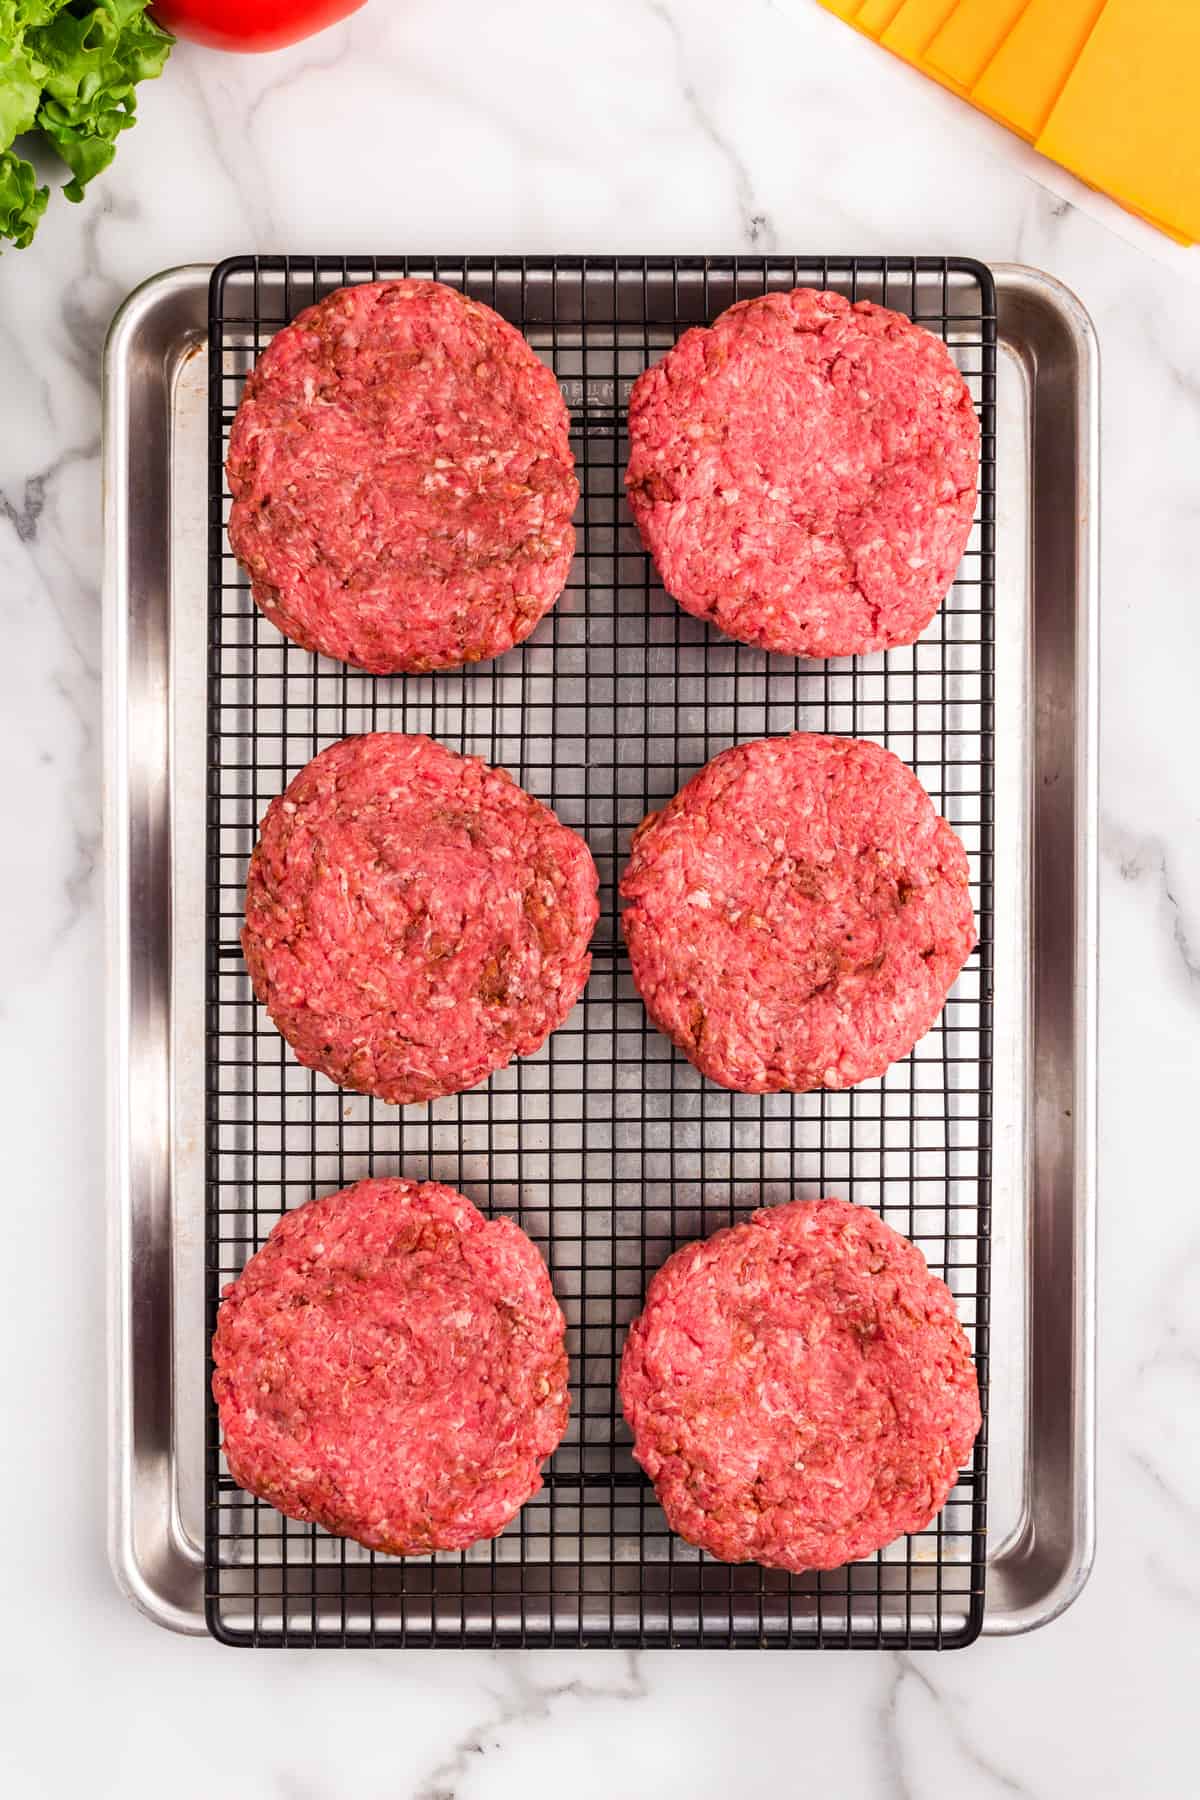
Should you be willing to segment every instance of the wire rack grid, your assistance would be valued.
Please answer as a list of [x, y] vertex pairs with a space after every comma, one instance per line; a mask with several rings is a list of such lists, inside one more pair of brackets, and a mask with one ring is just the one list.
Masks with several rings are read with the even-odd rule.
[[[976, 262], [925, 258], [233, 258], [217, 269], [211, 287], [206, 1022], [207, 1325], [211, 1335], [220, 1294], [285, 1209], [371, 1173], [447, 1180], [488, 1212], [513, 1214], [544, 1252], [569, 1326], [572, 1420], [539, 1493], [500, 1538], [461, 1554], [389, 1559], [289, 1520], [235, 1487], [221, 1459], [215, 1407], [206, 1412], [206, 1586], [209, 1629], [226, 1643], [267, 1645], [957, 1646], [971, 1641], [983, 1622], [987, 1425], [947, 1507], [926, 1531], [841, 1570], [801, 1576], [715, 1562], [673, 1536], [632, 1456], [614, 1385], [624, 1334], [653, 1272], [674, 1248], [779, 1199], [835, 1193], [872, 1206], [915, 1241], [956, 1294], [987, 1402], [990, 1188], [995, 299], [990, 273]], [[274, 332], [306, 305], [346, 282], [422, 274], [462, 287], [512, 320], [557, 373], [568, 405], [581, 485], [577, 554], [565, 594], [527, 642], [494, 662], [434, 676], [374, 678], [290, 646], [258, 612], [226, 544], [225, 442], [246, 374]], [[958, 578], [938, 617], [914, 647], [845, 661], [805, 663], [736, 644], [683, 613], [662, 590], [622, 503], [626, 405], [632, 381], [690, 325], [709, 321], [735, 299], [804, 283], [878, 300], [908, 314], [948, 343], [973, 392], [983, 428], [979, 511]], [[253, 998], [238, 946], [247, 862], [265, 805], [317, 751], [344, 735], [376, 729], [417, 730], [503, 767], [587, 838], [601, 875], [601, 912], [586, 995], [546, 1046], [470, 1093], [402, 1110], [342, 1091], [298, 1065]], [[875, 737], [911, 764], [967, 845], [981, 939], [934, 1030], [883, 1078], [844, 1092], [744, 1097], [711, 1086], [650, 1026], [627, 969], [614, 894], [633, 828], [729, 743], [798, 729]]]

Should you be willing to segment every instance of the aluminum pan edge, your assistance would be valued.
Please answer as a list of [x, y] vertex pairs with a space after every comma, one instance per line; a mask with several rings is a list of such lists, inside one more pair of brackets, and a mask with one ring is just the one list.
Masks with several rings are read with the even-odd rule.
[[[154, 574], [162, 589], [152, 596], [133, 584], [129, 548], [131, 501], [156, 499], [165, 506], [170, 469], [145, 464], [155, 436], [140, 442], [138, 409], [168, 399], [167, 369], [185, 343], [203, 333], [209, 269], [196, 264], [165, 272], [144, 283], [125, 300], [109, 328], [102, 359], [102, 496], [104, 538], [102, 707], [104, 732], [103, 825], [105, 871], [108, 1310], [107, 1351], [110, 1448], [108, 1530], [109, 1559], [119, 1588], [146, 1617], [177, 1632], [204, 1634], [202, 1569], [161, 1521], [173, 1518], [168, 1457], [139, 1458], [137, 1424], [148, 1384], [170, 1387], [170, 1367], [138, 1350], [170, 1343], [169, 1061], [156, 1070], [135, 1069], [132, 1023], [135, 993], [158, 1010], [168, 1003], [169, 873], [163, 852], [169, 843], [169, 695], [164, 695], [158, 732], [130, 718], [129, 676], [132, 659], [148, 651], [138, 632], [156, 630], [162, 668], [166, 666], [166, 592], [170, 565], [166, 549]], [[131, 905], [134, 880], [146, 881], [151, 924], [146, 939], [135, 941]], [[147, 1552], [139, 1527], [147, 1506], [158, 1509], [159, 1551]], [[132, 1130], [133, 1105], [158, 1120], [158, 1156], [145, 1150], [156, 1134]], [[135, 810], [132, 778], [138, 758], [146, 765], [146, 806]], [[148, 1307], [143, 1274], [155, 1264], [163, 1277]], [[137, 390], [139, 363], [144, 389], [147, 363], [155, 375], [148, 395]], [[150, 867], [144, 874], [134, 859], [151, 844]], [[136, 1205], [139, 1190], [158, 1204]], [[158, 822], [159, 867], [152, 852]]]
[[[1069, 721], [1037, 706], [1034, 763], [1042, 777], [1030, 790], [1034, 964], [1045, 972], [1060, 954], [1065, 986], [1047, 996], [1039, 982], [1030, 1050], [1030, 1236], [1050, 1265], [1039, 1285], [1033, 1285], [1032, 1362], [1035, 1383], [1048, 1362], [1062, 1361], [1070, 1376], [1030, 1409], [1035, 1493], [1021, 1535], [988, 1567], [988, 1597], [983, 1629], [988, 1635], [1012, 1635], [1046, 1624], [1070, 1606], [1088, 1581], [1095, 1556], [1097, 923], [1098, 851], [1099, 347], [1093, 322], [1077, 296], [1050, 275], [1021, 265], [995, 265], [1000, 337], [1019, 356], [1029, 385], [1033, 469], [1074, 475], [1078, 507], [1071, 518], [1032, 499], [1030, 558], [1035, 659], [1070, 657], [1074, 711]], [[1061, 910], [1045, 906], [1042, 890], [1053, 873], [1036, 852], [1055, 828], [1074, 846], [1068, 942], [1060, 942]], [[1052, 1535], [1039, 1527], [1038, 1483], [1058, 1496], [1066, 1525]], [[1061, 1215], [1072, 1219], [1069, 1241], [1051, 1229]], [[1066, 782], [1047, 779], [1048, 770], [1069, 776]]]
[[[167, 431], [148, 409], [169, 407], [173, 370], [206, 328], [208, 267], [195, 264], [165, 272], [137, 288], [113, 318], [103, 354], [104, 664], [109, 1319], [109, 1555], [118, 1586], [148, 1618], [175, 1631], [204, 1635], [202, 1562], [179, 1530], [173, 1504], [171, 1451], [144, 1446], [137, 1421], [170, 1405], [171, 1279], [170, 867], [170, 693], [163, 692], [153, 719], [130, 715], [130, 670], [158, 650], [151, 686], [168, 666], [169, 545], [134, 574], [130, 554], [131, 501], [168, 511], [170, 469], [156, 451]], [[1033, 506], [1031, 557], [1035, 654], [1070, 659], [1074, 708], [1068, 721], [1039, 707], [1035, 728], [1037, 747], [1070, 780], [1029, 785], [1033, 845], [1069, 822], [1073, 847], [1065, 988], [1039, 1001], [1034, 1019], [1028, 1169], [1031, 1248], [1051, 1260], [1047, 1279], [1031, 1286], [1032, 1369], [1044, 1409], [1031, 1408], [1033, 1492], [1020, 1530], [989, 1564], [984, 1633], [1008, 1636], [1047, 1623], [1073, 1602], [1090, 1574], [1095, 1542], [1095, 1211], [1097, 690], [1099, 365], [1095, 329], [1078, 299], [1053, 278], [1020, 265], [996, 265], [1000, 336], [1026, 372], [1034, 464], [1048, 460], [1075, 483], [1077, 513]], [[1053, 935], [1062, 910], [1037, 904], [1044, 873], [1034, 857], [1033, 941], [1041, 958], [1065, 948]], [[148, 1056], [133, 1033], [134, 1009], [159, 1021], [163, 1056]], [[1048, 1528], [1038, 1495], [1059, 1505]], [[1044, 1387], [1046, 1364], [1070, 1372]], [[131, 905], [136, 884], [142, 929], [136, 935]]]

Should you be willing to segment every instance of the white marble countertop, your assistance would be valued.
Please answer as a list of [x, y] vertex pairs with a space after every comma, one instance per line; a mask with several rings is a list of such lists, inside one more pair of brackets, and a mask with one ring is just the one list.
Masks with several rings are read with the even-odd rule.
[[[1200, 1434], [1196, 1429], [1200, 1256], [1194, 1138], [1200, 1083], [1200, 847], [1194, 733], [1200, 641], [1200, 288], [1200, 253], [1178, 250], [802, 0], [375, 0], [355, 20], [287, 54], [239, 59], [181, 47], [83, 208], [53, 203], [32, 250], [0, 259], [0, 372], [6, 404], [0, 447], [0, 734], [6, 790], [0, 1006], [9, 1189], [3, 1343], [9, 1526], [3, 1597], [0, 1776], [9, 1795], [272, 1795], [291, 1800], [500, 1800], [523, 1792], [763, 1798], [808, 1790], [836, 1796], [1177, 1796], [1193, 1790], [1190, 1720], [1200, 1608]], [[1077, 290], [1097, 322], [1103, 359], [1100, 1555], [1090, 1586], [1069, 1613], [1043, 1632], [946, 1656], [551, 1653], [263, 1654], [252, 1658], [155, 1630], [118, 1597], [105, 1561], [102, 932], [100, 910], [98, 353], [110, 315], [129, 288], [159, 268], [247, 249], [359, 251], [376, 246], [427, 251], [942, 251], [1039, 264]]]

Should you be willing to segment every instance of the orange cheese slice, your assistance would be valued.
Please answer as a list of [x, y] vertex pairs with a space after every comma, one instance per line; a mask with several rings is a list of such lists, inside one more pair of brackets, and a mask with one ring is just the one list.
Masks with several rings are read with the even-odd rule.
[[905, 0], [898, 12], [878, 40], [880, 44], [902, 58], [929, 78], [962, 97], [965, 91], [960, 84], [930, 66], [924, 56], [925, 48], [939, 28], [939, 23], [953, 11], [959, 0]]
[[[927, 76], [1030, 141], [1036, 140], [1108, 0], [988, 0], [817, 0], [827, 10], [872, 38]], [[940, 40], [942, 60], [966, 71], [997, 35], [997, 47], [970, 87], [928, 59], [931, 46]], [[1194, 243], [1194, 237], [1120, 195], [1114, 195], [1126, 209], [1183, 245]], [[1057, 159], [1098, 190], [1106, 185], [1063, 157]], [[1172, 7], [1171, 0], [1150, 0], [1151, 5]], [[979, 28], [978, 38], [967, 31], [969, 23]], [[1190, 5], [1192, 0], [1175, 0], [1179, 6]], [[1006, 32], [1004, 20], [1013, 20]]]
[[1023, 11], [1028, 0], [959, 0], [958, 4], [926, 47], [925, 58], [931, 67], [968, 90], [973, 86]]
[[879, 40], [885, 47], [911, 62], [917, 62], [933, 37], [956, 7], [959, 0], [905, 0], [899, 10], [882, 34]]
[[[969, 94], [972, 102], [1031, 143], [1041, 131], [1105, 4], [1105, 0], [1028, 0], [1027, 6]], [[1136, 208], [1128, 209], [1184, 245], [1193, 241]]]
[[1102, 10], [1106, 0], [1031, 0], [970, 90], [972, 99], [1031, 142], [1041, 131]]
[[900, 8], [902, 0], [864, 0], [853, 20], [856, 28], [877, 39], [890, 23]]
[[1035, 145], [1038, 149], [1127, 207], [1158, 219], [1169, 231], [1194, 239], [1200, 236], [1200, 110], [1196, 96], [1200, 51], [1200, 5], [1193, 0], [1108, 0]]

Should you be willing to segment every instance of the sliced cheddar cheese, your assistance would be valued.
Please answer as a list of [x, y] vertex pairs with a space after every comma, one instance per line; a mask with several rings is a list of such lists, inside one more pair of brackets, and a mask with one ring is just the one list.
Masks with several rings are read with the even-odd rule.
[[972, 99], [1031, 142], [1044, 125], [1105, 4], [1105, 0], [1031, 0], [970, 90]]
[[905, 0], [879, 40], [886, 48], [914, 64], [921, 56], [934, 36], [958, 4], [958, 0]]
[[891, 22], [900, 8], [901, 0], [864, 0], [854, 18], [853, 22], [858, 29], [877, 39]]
[[962, 97], [965, 90], [956, 82], [931, 67], [924, 58], [924, 49], [936, 32], [942, 17], [949, 16], [959, 0], [905, 0], [898, 12], [878, 40], [880, 44], [905, 60], [929, 78]]
[[1128, 207], [1161, 221], [1171, 232], [1193, 239], [1200, 237], [1200, 110], [1196, 97], [1200, 52], [1200, 5], [1190, 0], [1108, 0], [1035, 145], [1038, 149]]
[[844, 21], [851, 22], [861, 7], [863, 0], [819, 0], [820, 5]]
[[[1027, 6], [969, 94], [972, 102], [1031, 143], [1042, 129], [1105, 4], [1105, 0], [1028, 0]], [[1180, 243], [1191, 243], [1190, 239], [1136, 208], [1129, 209]]]
[[968, 90], [974, 85], [1024, 9], [1028, 0], [961, 0], [926, 47], [925, 58], [931, 67]]

